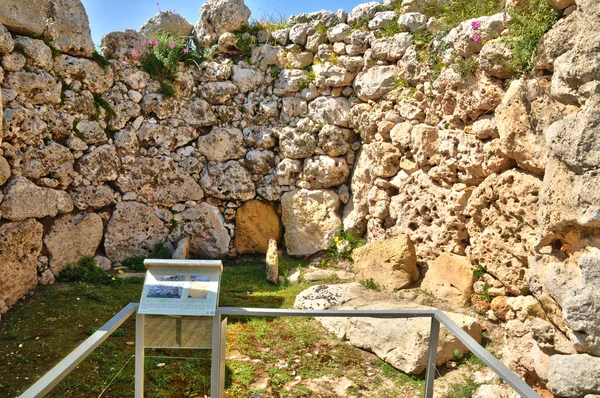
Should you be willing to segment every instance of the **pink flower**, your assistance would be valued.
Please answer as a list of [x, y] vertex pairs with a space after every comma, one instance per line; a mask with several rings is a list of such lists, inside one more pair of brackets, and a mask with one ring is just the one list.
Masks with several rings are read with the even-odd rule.
[[481, 40], [481, 36], [477, 33], [476, 32], [473, 36], [473, 41], [477, 42]]
[[148, 40], [144, 39], [141, 44], [141, 47], [144, 47], [148, 42]]
[[133, 58], [136, 58], [138, 54], [135, 50], [132, 50], [131, 55]]
[[187, 48], [184, 48], [183, 52], [186, 53], [190, 52], [189, 51], [189, 48], [185, 47]]
[[172, 40], [170, 43], [170, 47], [173, 48], [175, 47], [175, 44]]
[[504, 21], [508, 21], [509, 17], [509, 15], [505, 12], [503, 15]]
[[476, 20], [471, 22], [471, 28], [474, 30], [479, 30], [481, 26], [481, 23], [478, 21]]
[[157, 40], [153, 38], [152, 37], [150, 43], [153, 45], [158, 46], [159, 43], [158, 40]]

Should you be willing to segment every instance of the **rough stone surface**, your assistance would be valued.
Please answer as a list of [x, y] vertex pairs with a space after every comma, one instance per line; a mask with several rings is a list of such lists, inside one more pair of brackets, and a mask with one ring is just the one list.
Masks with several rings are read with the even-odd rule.
[[196, 258], [221, 258], [226, 255], [229, 249], [230, 236], [224, 225], [223, 217], [220, 213], [218, 208], [206, 203], [202, 203], [195, 207], [188, 209], [181, 213], [181, 219], [186, 222], [183, 226], [183, 233], [190, 236], [190, 254]]
[[122, 202], [117, 204], [114, 212], [109, 220], [104, 238], [104, 246], [107, 257], [113, 262], [121, 262], [130, 257], [148, 255], [156, 244], [163, 242], [168, 232], [162, 221], [158, 218], [152, 208], [137, 202]]
[[203, 187], [206, 194], [220, 199], [243, 200], [249, 200], [254, 198], [256, 191], [255, 186], [251, 179], [250, 173], [238, 162], [232, 160], [224, 163], [218, 163], [210, 162], [203, 173], [199, 184]]
[[359, 73], [354, 82], [354, 89], [358, 97], [363, 101], [379, 99], [394, 88], [395, 80], [398, 74], [398, 69], [394, 66], [379, 66], [371, 68], [364, 72]]
[[529, 290], [525, 275], [528, 268], [528, 256], [532, 254], [537, 241], [538, 224], [537, 220], [538, 200], [541, 183], [540, 179], [530, 174], [514, 170], [510, 170], [499, 175], [492, 175], [473, 191], [465, 211], [471, 216], [467, 226], [470, 238], [469, 258], [473, 264], [479, 265], [502, 282], [512, 294], [525, 294]]
[[281, 236], [281, 224], [278, 216], [271, 204], [257, 200], [253, 200], [247, 202], [236, 211], [236, 223], [235, 248], [239, 254], [252, 253], [267, 253], [268, 243], [272, 238], [278, 244]]
[[234, 32], [246, 25], [251, 13], [249, 8], [245, 5], [243, 0], [210, 0], [203, 4], [200, 10], [200, 19], [194, 24], [195, 39], [201, 48], [213, 46], [222, 34], [228, 32]]
[[407, 235], [399, 235], [387, 240], [377, 242], [369, 243], [353, 251], [352, 256], [354, 263], [354, 268], [358, 274], [358, 278], [363, 281], [372, 280], [387, 290], [391, 291], [407, 287], [413, 282], [417, 280], [419, 275], [416, 265], [416, 259], [415, 248]]
[[5, 191], [5, 195], [0, 208], [3, 218], [13, 221], [20, 221], [29, 218], [36, 218], [53, 217], [60, 213], [67, 213], [73, 211], [73, 202], [69, 194], [63, 191], [40, 187], [34, 184], [23, 177], [16, 177], [10, 182]]
[[285, 231], [284, 237], [288, 254], [295, 256], [301, 256], [310, 255], [325, 249], [337, 234], [341, 225], [341, 221], [337, 213], [340, 204], [339, 197], [333, 190], [311, 190], [301, 189], [285, 193], [281, 198], [282, 214], [282, 220]]
[[43, 225], [33, 219], [29, 219], [21, 222], [10, 222], [0, 226], [0, 300], [4, 302], [6, 306], [11, 306], [20, 298], [26, 294], [37, 286], [37, 259], [40, 254], [42, 247], [42, 243]]
[[[94, 50], [94, 44], [92, 40], [87, 14], [83, 5], [80, 0], [50, 0], [43, 36], [50, 41], [55, 48], [63, 52], [76, 56], [91, 57]], [[27, 19], [31, 18], [28, 14]], [[39, 12], [33, 12], [39, 14]]]
[[[426, 367], [430, 325], [429, 320], [424, 318], [394, 319], [359, 318], [317, 318], [328, 330], [357, 347], [370, 351], [399, 370], [411, 374], [420, 374]], [[366, 291], [357, 284], [349, 284], [328, 286], [322, 285], [314, 286], [302, 292], [297, 296], [294, 307], [300, 309], [379, 310], [426, 310], [432, 307], [396, 301], [381, 295]], [[452, 334], [442, 327], [440, 330], [439, 343], [437, 354], [437, 366], [454, 358], [454, 350], [465, 354], [467, 350]], [[475, 318], [453, 313], [446, 314], [477, 341], [481, 341], [481, 327]]]
[[93, 257], [102, 239], [103, 233], [103, 226], [102, 219], [96, 213], [85, 213], [79, 216], [67, 215], [62, 216], [56, 219], [50, 230], [44, 237], [44, 243], [49, 252], [50, 264], [50, 268], [55, 275], [59, 275], [60, 271], [68, 264], [76, 264], [78, 260], [84, 257]]
[[549, 378], [548, 383], [551, 392], [558, 395], [568, 397], [578, 397], [587, 394], [600, 394], [600, 380], [597, 376], [600, 372], [600, 358], [584, 355], [554, 355], [550, 357], [549, 368]]
[[266, 252], [266, 278], [269, 283], [277, 284], [279, 280], [279, 269], [277, 247], [277, 241], [274, 239], [268, 239], [268, 249]]
[[443, 253], [433, 261], [430, 264], [421, 285], [421, 289], [429, 292], [438, 298], [457, 306], [463, 306], [469, 302], [473, 289], [473, 284], [475, 281], [475, 277], [473, 273], [474, 268], [470, 263], [466, 257], [457, 255], [450, 253]]
[[169, 10], [164, 12], [160, 12], [155, 16], [149, 19], [139, 30], [140, 34], [146, 37], [151, 37], [154, 32], [161, 31], [168, 33], [176, 38], [183, 37], [187, 37], [191, 36], [193, 27], [184, 17]]

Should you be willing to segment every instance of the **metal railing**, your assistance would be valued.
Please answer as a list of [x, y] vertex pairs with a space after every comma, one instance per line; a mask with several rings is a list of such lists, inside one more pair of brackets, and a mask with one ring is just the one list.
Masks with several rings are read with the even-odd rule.
[[[254, 308], [239, 308], [219, 307], [213, 319], [211, 379], [211, 398], [222, 398], [224, 393], [225, 355], [227, 316], [276, 317], [284, 316], [299, 317], [358, 317], [381, 318], [410, 318], [425, 317], [431, 319], [430, 335], [426, 373], [424, 398], [432, 398], [436, 368], [436, 362], [440, 324], [445, 327], [478, 358], [489, 367], [503, 380], [524, 398], [541, 398], [536, 392], [440, 310], [317, 310], [266, 309]], [[138, 303], [130, 303], [121, 311], [25, 392], [20, 397], [25, 398], [43, 397], [99, 345], [138, 308]], [[144, 318], [142, 314], [137, 314], [136, 331], [136, 368], [135, 397], [143, 397], [143, 332]]]

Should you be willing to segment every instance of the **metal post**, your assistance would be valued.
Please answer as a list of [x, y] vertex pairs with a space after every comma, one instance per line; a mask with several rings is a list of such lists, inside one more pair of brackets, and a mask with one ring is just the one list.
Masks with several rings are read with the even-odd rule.
[[211, 348], [212, 352], [211, 363], [211, 398], [220, 398], [219, 393], [219, 386], [221, 378], [220, 355], [221, 357], [221, 338], [222, 334], [220, 329], [221, 323], [221, 315], [217, 312], [213, 318], [212, 329], [212, 343]]
[[135, 398], [143, 398], [144, 394], [144, 340], [145, 318], [144, 314], [136, 313], [136, 329], [135, 352]]
[[431, 320], [430, 334], [428, 355], [428, 359], [426, 371], [426, 379], [424, 397], [427, 398], [433, 398], [434, 388], [433, 390], [436, 370], [437, 358], [437, 352], [439, 335], [440, 323], [434, 316]]

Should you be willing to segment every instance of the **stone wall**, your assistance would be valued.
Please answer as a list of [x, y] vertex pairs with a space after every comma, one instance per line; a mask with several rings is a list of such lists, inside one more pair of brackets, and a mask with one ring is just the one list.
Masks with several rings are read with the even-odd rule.
[[[246, 25], [249, 15], [242, 1], [209, 0], [192, 32], [202, 47], [218, 45], [217, 57], [198, 66], [179, 66], [173, 99], [160, 95], [160, 84], [140, 68], [131, 51], [141, 51], [140, 42], [158, 29], [191, 35], [193, 26], [172, 13], [158, 14], [139, 31], [114, 32], [103, 37], [101, 49], [112, 60], [105, 69], [92, 59], [87, 18], [78, 0], [49, 0], [52, 16], [38, 15], [48, 26], [17, 13], [8, 0], [0, 5], [0, 80], [3, 110], [0, 172], [0, 312], [40, 283], [51, 283], [60, 270], [83, 256], [101, 255], [116, 263], [132, 256], [147, 255], [154, 244], [163, 242], [170, 248], [189, 235], [193, 257], [214, 258], [265, 251], [268, 238], [276, 238], [290, 255], [307, 256], [326, 248], [341, 227], [372, 242], [408, 233], [415, 246], [419, 264], [423, 267], [443, 253], [459, 254], [486, 271], [485, 279], [499, 296], [489, 316], [514, 322], [507, 326], [507, 337], [528, 335], [540, 359], [559, 353], [600, 355], [599, 236], [598, 185], [598, 109], [600, 102], [597, 33], [600, 29], [600, 7], [592, 0], [550, 2], [563, 11], [563, 17], [542, 39], [532, 72], [518, 79], [507, 65], [512, 57], [503, 39], [511, 22], [505, 13], [465, 21], [442, 37], [437, 20], [422, 15], [422, 1], [364, 3], [349, 13], [324, 11], [290, 17], [288, 29], [259, 32], [246, 58], [231, 32]], [[516, 357], [511, 366], [547, 382], [548, 371], [538, 370], [529, 354]], [[425, 30], [437, 36], [428, 49], [438, 52], [441, 70], [425, 60], [419, 38]], [[533, 307], [544, 327], [519, 318]], [[63, 6], [81, 11], [79, 19], [65, 19]], [[396, 21], [402, 32], [387, 36], [379, 33]], [[471, 73], [460, 73], [460, 62], [477, 60]], [[231, 18], [221, 21], [217, 7], [229, 7]]]

